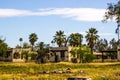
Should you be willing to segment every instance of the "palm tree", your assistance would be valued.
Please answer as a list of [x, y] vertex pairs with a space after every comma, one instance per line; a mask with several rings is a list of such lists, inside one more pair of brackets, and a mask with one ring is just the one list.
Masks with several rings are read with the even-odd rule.
[[58, 32], [57, 30], [53, 40], [50, 42], [55, 43], [57, 43], [58, 46], [61, 47], [64, 45], [65, 45], [66, 41], [65, 34], [64, 36], [64, 31], [59, 30]]
[[22, 44], [23, 38], [19, 38], [21, 48], [22, 48]]
[[114, 37], [110, 42], [109, 44], [110, 44], [112, 50], [117, 50], [117, 43], [118, 43], [115, 39]]
[[94, 28], [90, 28], [89, 31], [85, 32], [88, 34], [85, 36], [87, 42], [88, 42], [89, 47], [91, 48], [91, 52], [93, 55], [93, 48], [96, 43], [96, 40], [100, 37], [97, 35], [98, 31]]
[[33, 52], [33, 48], [34, 44], [38, 39], [37, 35], [35, 33], [31, 33], [29, 36], [29, 42], [30, 42], [32, 46], [32, 50]]
[[96, 50], [100, 52], [100, 51], [108, 49], [109, 45], [108, 47], [108, 41], [105, 39], [100, 39], [99, 41], [98, 39], [96, 46]]
[[46, 57], [49, 52], [49, 44], [44, 44], [44, 42], [39, 42], [36, 46], [38, 54], [37, 59], [38, 64], [39, 63], [43, 63], [47, 61]]
[[83, 35], [79, 33], [72, 33], [69, 37], [69, 44], [72, 46], [81, 46], [82, 45], [82, 41]]

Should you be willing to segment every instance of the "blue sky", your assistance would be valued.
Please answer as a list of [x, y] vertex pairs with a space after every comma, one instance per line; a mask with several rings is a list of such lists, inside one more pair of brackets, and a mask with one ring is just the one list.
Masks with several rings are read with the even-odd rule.
[[[82, 33], [84, 35], [85, 35], [85, 31], [89, 31], [87, 30], [92, 27], [96, 28], [99, 32], [98, 33], [100, 36], [100, 38], [106, 38], [107, 40], [111, 40], [112, 38], [116, 38], [117, 40], [117, 35], [115, 34], [116, 24], [114, 21], [110, 21], [106, 23], [102, 23], [101, 21], [103, 17], [103, 15], [107, 7], [107, 3], [111, 3], [109, 2], [115, 3], [118, 1], [116, 0], [1, 0], [0, 3], [0, 28], [1, 26], [0, 32], [0, 36], [4, 36], [2, 37], [7, 39], [6, 40], [5, 42], [11, 47], [15, 47], [18, 43], [19, 45], [19, 38], [21, 37], [23, 38], [23, 42], [29, 42], [29, 40], [28, 38], [31, 33], [36, 33], [38, 36], [38, 42], [42, 41], [46, 43], [50, 44], [51, 40], [52, 40], [54, 35], [56, 31], [61, 30], [63, 30], [67, 36], [68, 35], [71, 33], [76, 32]], [[86, 43], [85, 40], [84, 38], [84, 43]]]

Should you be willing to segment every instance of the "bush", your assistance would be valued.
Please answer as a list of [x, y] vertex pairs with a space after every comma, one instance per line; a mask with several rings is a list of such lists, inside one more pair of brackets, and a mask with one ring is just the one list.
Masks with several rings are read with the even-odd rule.
[[85, 62], [89, 62], [88, 63], [93, 61], [95, 57], [93, 54], [85, 54]]
[[31, 54], [31, 60], [35, 60], [37, 55], [38, 54], [32, 53]]
[[75, 58], [71, 58], [71, 62], [76, 63], [77, 63], [77, 58], [73, 57]]

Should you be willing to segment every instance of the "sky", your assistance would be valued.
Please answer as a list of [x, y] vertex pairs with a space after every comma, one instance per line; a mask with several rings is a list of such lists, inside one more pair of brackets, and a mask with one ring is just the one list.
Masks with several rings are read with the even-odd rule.
[[[57, 31], [61, 30], [64, 31], [67, 36], [72, 33], [80, 33], [84, 36], [86, 35], [86, 31], [87, 31], [91, 28], [96, 28], [98, 31], [98, 35], [100, 35], [100, 38], [104, 38], [108, 40], [109, 42], [112, 38], [116, 38], [117, 40], [117, 35], [115, 34], [115, 30], [117, 25], [115, 21], [109, 21], [106, 23], [104, 23], [102, 22], [104, 14], [107, 8], [107, 3], [115, 3], [119, 0], [0, 0], [0, 37], [7, 39], [5, 41], [10, 47], [14, 47], [19, 44], [20, 44], [19, 39], [19, 38], [23, 38], [23, 42], [28, 42], [29, 44], [29, 35], [32, 33], [36, 33], [38, 37], [39, 38], [37, 42], [43, 41], [44, 42], [47, 44], [51, 44], [52, 39], [56, 32]], [[87, 44], [84, 37], [83, 41], [84, 39], [83, 43]]]

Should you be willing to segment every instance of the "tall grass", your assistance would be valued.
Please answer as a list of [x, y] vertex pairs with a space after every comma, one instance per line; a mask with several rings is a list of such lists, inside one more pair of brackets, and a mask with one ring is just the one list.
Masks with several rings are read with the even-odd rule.
[[[30, 63], [6, 63], [2, 62], [4, 63], [0, 63], [0, 80], [9, 80], [11, 79], [20, 80], [24, 79], [22, 80], [67, 80], [68, 77], [87, 77], [92, 79], [93, 80], [119, 80], [120, 78], [120, 64], [119, 62], [105, 63], [88, 63], [78, 64], [78, 63], [76, 64], [67, 62], [55, 63], [40, 64]], [[69, 68], [70, 70], [68, 71], [67, 69]]]

